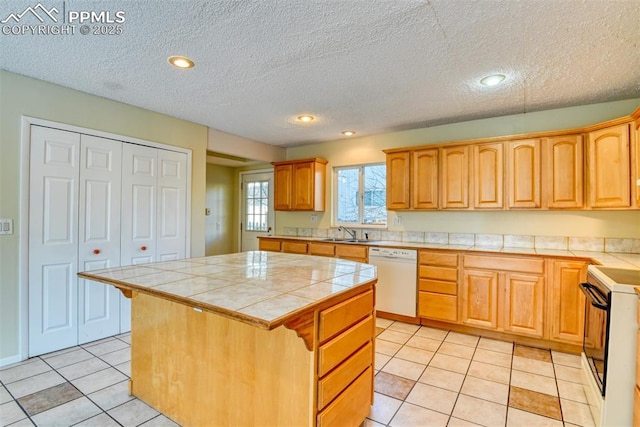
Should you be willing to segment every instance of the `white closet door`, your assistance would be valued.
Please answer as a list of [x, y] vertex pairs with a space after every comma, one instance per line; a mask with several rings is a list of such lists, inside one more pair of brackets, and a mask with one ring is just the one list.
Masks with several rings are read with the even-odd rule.
[[75, 345], [78, 341], [77, 298], [78, 196], [80, 134], [36, 126], [31, 126], [29, 212], [29, 355], [32, 356]]
[[[156, 245], [157, 177], [157, 149], [133, 144], [123, 144], [122, 178], [121, 251], [121, 262], [123, 266], [155, 262]], [[120, 296], [120, 333], [128, 332], [131, 327], [131, 304], [129, 299]]]
[[156, 260], [161, 261], [183, 259], [186, 255], [186, 202], [187, 180], [186, 174], [187, 158], [186, 154], [164, 150], [158, 150], [158, 192]]
[[[120, 240], [121, 184], [122, 142], [104, 138], [81, 135], [79, 211], [79, 245], [78, 250], [79, 270], [86, 271], [120, 266]], [[79, 279], [78, 286], [78, 302], [79, 324], [78, 336], [80, 344], [117, 334], [120, 330], [120, 293], [115, 287], [96, 282]]]

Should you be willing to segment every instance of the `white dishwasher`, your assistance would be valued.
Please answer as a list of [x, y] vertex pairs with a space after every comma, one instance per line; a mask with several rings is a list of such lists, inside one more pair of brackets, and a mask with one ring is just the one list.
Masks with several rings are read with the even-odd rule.
[[417, 250], [379, 247], [369, 247], [369, 264], [377, 266], [378, 281], [376, 287], [376, 310], [389, 313], [411, 317], [416, 317], [417, 313]]

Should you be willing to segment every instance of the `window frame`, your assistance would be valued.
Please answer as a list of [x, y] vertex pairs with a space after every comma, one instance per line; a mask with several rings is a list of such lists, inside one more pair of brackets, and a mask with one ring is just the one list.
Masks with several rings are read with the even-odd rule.
[[[367, 224], [363, 222], [364, 212], [364, 200], [365, 194], [364, 183], [364, 168], [372, 166], [386, 166], [386, 162], [377, 162], [373, 163], [367, 163], [351, 165], [334, 166], [332, 169], [332, 206], [331, 227], [361, 228], [374, 229], [388, 229], [388, 211], [385, 205], [386, 219], [384, 224]], [[348, 169], [358, 169], [358, 192], [359, 196], [358, 213], [358, 222], [338, 222], [338, 186], [339, 185], [338, 174], [340, 170], [345, 170]], [[385, 183], [385, 192], [386, 190], [386, 181]]]

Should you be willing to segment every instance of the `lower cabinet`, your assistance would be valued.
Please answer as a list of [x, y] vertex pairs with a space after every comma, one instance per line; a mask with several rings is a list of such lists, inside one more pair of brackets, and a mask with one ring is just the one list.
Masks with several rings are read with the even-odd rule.
[[451, 322], [458, 322], [458, 254], [421, 250], [419, 254], [418, 283], [418, 316], [430, 319]]
[[364, 245], [350, 244], [339, 244], [300, 240], [293, 240], [266, 238], [259, 238], [259, 250], [312, 255], [334, 257], [364, 263], [368, 263], [368, 247]]
[[549, 315], [550, 335], [551, 340], [581, 345], [583, 340], [584, 328], [585, 298], [578, 285], [586, 280], [588, 263], [582, 261], [560, 260], [552, 260], [551, 264], [550, 281]]
[[462, 323], [471, 326], [507, 332], [530, 337], [543, 338], [545, 334], [544, 326], [546, 307], [545, 300], [544, 259], [498, 256], [463, 255], [462, 305], [461, 316]]

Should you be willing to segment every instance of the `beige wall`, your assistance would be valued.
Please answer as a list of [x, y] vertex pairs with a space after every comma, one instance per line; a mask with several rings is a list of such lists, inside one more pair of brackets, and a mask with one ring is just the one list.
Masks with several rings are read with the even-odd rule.
[[234, 168], [212, 164], [207, 164], [206, 175], [206, 208], [210, 209], [210, 215], [205, 217], [205, 255], [208, 256], [231, 253], [235, 250], [237, 235], [234, 226], [235, 219], [233, 207], [237, 204], [237, 197], [234, 190], [237, 173]]
[[[331, 172], [333, 167], [386, 161], [383, 149], [412, 146], [486, 137], [503, 136], [580, 127], [628, 115], [640, 106], [640, 98], [629, 100], [507, 116], [390, 133], [353, 139], [344, 138], [334, 141], [291, 148], [287, 149], [287, 159], [321, 157], [328, 160], [327, 194], [329, 205], [328, 211], [319, 214], [318, 224], [311, 223], [311, 213], [297, 212], [278, 212], [276, 216], [276, 234], [282, 234], [284, 227], [327, 228], [331, 226]], [[390, 231], [435, 231], [469, 233], [521, 234], [528, 235], [640, 238], [640, 213], [636, 211], [619, 212], [613, 211], [552, 211], [516, 211], [484, 212], [427, 211], [423, 212], [389, 212], [388, 224], [398, 214], [401, 218], [401, 225], [389, 226]]]
[[0, 361], [17, 355], [19, 350], [19, 280], [18, 261], [21, 221], [19, 207], [20, 203], [19, 184], [20, 179], [21, 119], [23, 115], [191, 149], [193, 153], [192, 160], [191, 227], [191, 256], [200, 256], [204, 255], [204, 223], [207, 128], [200, 125], [41, 81], [6, 72], [0, 70], [0, 218], [14, 218], [14, 235], [0, 236]]

